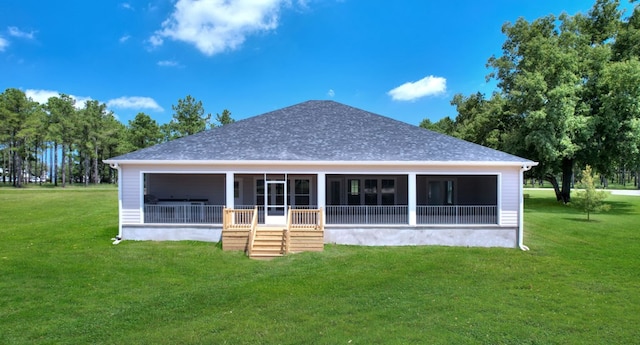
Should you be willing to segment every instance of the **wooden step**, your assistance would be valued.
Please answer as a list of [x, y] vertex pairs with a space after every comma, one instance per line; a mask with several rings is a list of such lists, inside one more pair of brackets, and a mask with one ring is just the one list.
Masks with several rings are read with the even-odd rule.
[[255, 229], [259, 232], [266, 231], [279, 231], [281, 232], [287, 229], [286, 228], [285, 226], [264, 225], [257, 225], [259, 226]]
[[279, 255], [267, 254], [261, 254], [257, 253], [259, 254], [253, 254], [249, 257], [252, 259], [257, 260], [269, 260], [273, 259], [277, 257], [281, 257], [284, 255], [280, 254]]

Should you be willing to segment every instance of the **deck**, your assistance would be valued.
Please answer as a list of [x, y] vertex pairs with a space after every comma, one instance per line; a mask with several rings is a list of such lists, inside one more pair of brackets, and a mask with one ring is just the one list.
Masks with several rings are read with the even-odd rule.
[[223, 213], [222, 250], [238, 250], [245, 251], [250, 258], [257, 259], [269, 259], [293, 253], [308, 251], [322, 251], [324, 247], [324, 223], [322, 217], [322, 210], [290, 209], [288, 212], [287, 223], [283, 225], [267, 225], [258, 223], [258, 209], [228, 209], [224, 208]]

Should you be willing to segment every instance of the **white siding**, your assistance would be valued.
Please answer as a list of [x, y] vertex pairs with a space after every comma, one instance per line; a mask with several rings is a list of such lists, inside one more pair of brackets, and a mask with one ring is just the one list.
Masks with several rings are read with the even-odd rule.
[[[239, 161], [238, 165], [174, 165], [170, 164], [146, 166], [135, 164], [122, 164], [122, 224], [142, 224], [141, 215], [142, 184], [141, 177], [142, 173], [189, 173], [222, 174], [231, 170], [235, 175], [244, 174], [251, 175], [271, 172], [275, 173], [280, 172], [299, 175], [314, 175], [319, 172], [330, 174], [356, 174], [403, 175], [412, 172], [418, 174], [470, 174], [492, 174], [499, 175], [500, 194], [498, 198], [500, 209], [500, 227], [511, 228], [518, 226], [519, 191], [519, 179], [520, 169], [516, 166], [505, 167], [495, 166], [431, 166], [425, 165], [403, 166], [373, 165], [368, 167], [330, 164], [313, 166], [305, 165], [294, 165], [280, 166], [261, 164], [243, 164]], [[244, 178], [244, 194], [253, 193], [254, 185], [254, 178]], [[223, 188], [222, 179], [218, 179], [215, 188]], [[252, 200], [249, 196], [245, 195], [244, 204]]]
[[505, 170], [502, 174], [501, 189], [502, 193], [500, 214], [502, 226], [509, 226], [518, 227], [519, 195], [519, 177], [520, 171], [516, 167], [509, 170]]
[[138, 169], [127, 167], [122, 167], [122, 179], [120, 182], [122, 186], [122, 224], [137, 224], [141, 223], [141, 208], [140, 201], [141, 197], [140, 170]]

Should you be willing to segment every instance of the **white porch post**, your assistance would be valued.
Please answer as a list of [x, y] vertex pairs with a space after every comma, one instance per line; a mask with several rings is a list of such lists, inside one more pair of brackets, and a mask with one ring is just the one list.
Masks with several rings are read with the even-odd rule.
[[414, 226], [417, 224], [416, 209], [417, 200], [416, 173], [409, 173], [408, 176], [408, 217], [409, 225]]
[[318, 173], [317, 176], [317, 207], [323, 209], [323, 219], [326, 219], [326, 209], [325, 211], [326, 205], [326, 174], [324, 173]]
[[235, 207], [234, 202], [234, 173], [232, 172], [227, 172], [226, 174], [225, 185], [225, 196], [226, 200], [225, 205], [228, 208], [232, 209]]

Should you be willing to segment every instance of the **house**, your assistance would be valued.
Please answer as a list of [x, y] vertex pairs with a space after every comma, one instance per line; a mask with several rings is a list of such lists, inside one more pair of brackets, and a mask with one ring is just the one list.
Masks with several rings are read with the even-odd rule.
[[289, 221], [287, 210], [317, 210], [316, 224], [323, 221], [321, 242], [357, 245], [437, 245], [527, 248], [523, 243], [523, 172], [538, 164], [532, 161], [411, 125], [333, 101], [308, 101], [220, 127], [106, 160], [119, 174], [119, 236], [125, 240], [186, 240], [221, 241], [227, 212], [235, 212], [226, 224], [249, 224], [252, 218], [257, 224], [285, 226]]

